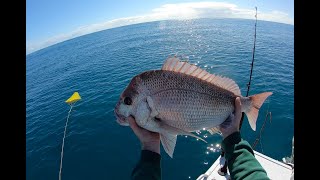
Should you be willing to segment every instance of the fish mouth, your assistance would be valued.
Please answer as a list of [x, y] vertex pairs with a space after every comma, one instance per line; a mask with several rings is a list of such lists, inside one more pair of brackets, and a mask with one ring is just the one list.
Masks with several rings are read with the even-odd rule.
[[114, 115], [115, 113], [117, 123], [123, 126], [129, 126], [129, 124], [127, 120], [126, 121], [126, 117], [118, 113], [116, 109], [114, 111]]

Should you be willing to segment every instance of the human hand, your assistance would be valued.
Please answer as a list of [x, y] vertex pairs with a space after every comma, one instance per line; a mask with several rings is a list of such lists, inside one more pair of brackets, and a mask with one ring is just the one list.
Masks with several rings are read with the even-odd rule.
[[219, 130], [221, 131], [223, 138], [224, 139], [233, 133], [239, 131], [240, 122], [242, 114], [241, 111], [241, 102], [239, 97], [238, 96], [235, 100], [235, 109], [234, 113], [233, 113], [227, 118], [231, 118], [231, 125], [226, 127], [221, 125], [219, 126]]
[[128, 119], [129, 124], [131, 128], [140, 141], [141, 142], [142, 150], [147, 150], [155, 152], [159, 154], [160, 154], [160, 137], [159, 133], [152, 132], [143, 128], [139, 127], [132, 116], [129, 116]]

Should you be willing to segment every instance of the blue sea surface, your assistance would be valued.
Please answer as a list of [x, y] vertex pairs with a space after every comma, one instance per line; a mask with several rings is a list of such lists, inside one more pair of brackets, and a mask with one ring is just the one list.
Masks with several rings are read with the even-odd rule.
[[[189, 58], [190, 62], [194, 63], [212, 73], [228, 77], [236, 81], [240, 88], [243, 96], [246, 94], [250, 71], [254, 38], [254, 21], [237, 19], [200, 19], [196, 20], [170, 21], [159, 21], [132, 25], [110, 29], [86, 35], [57, 44], [35, 52], [26, 56], [26, 176], [28, 180], [58, 180], [60, 161], [60, 155], [64, 128], [69, 108], [65, 101], [77, 90], [83, 99], [77, 103], [70, 116], [65, 142], [62, 175], [62, 179], [86, 180], [91, 179], [129, 179], [130, 175], [140, 156], [140, 143], [129, 127], [120, 126], [116, 121], [113, 110], [121, 93], [130, 81], [132, 77], [142, 72], [153, 69], [160, 69], [165, 59], [170, 55], [177, 54]], [[291, 155], [291, 143], [294, 130], [294, 26], [285, 24], [263, 21], [258, 21], [255, 58], [251, 87], [249, 95], [269, 91], [273, 92], [261, 108], [257, 122], [257, 131], [252, 131], [246, 117], [241, 130], [243, 138], [253, 144], [264, 122], [267, 111], [272, 112], [272, 120], [267, 120], [259, 143], [255, 146], [255, 150], [280, 161], [283, 157]], [[210, 135], [205, 131], [201, 131], [200, 137], [207, 136], [208, 144], [191, 137], [178, 136], [176, 148], [172, 160], [161, 147], [162, 161], [162, 179], [190, 179], [195, 179], [207, 170], [220, 154], [209, 149], [221, 143], [222, 138], [218, 135]]]

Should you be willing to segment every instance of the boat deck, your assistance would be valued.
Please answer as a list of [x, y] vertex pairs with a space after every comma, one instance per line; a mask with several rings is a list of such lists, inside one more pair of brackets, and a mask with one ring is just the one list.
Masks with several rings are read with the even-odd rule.
[[[269, 178], [275, 180], [290, 180], [291, 177], [293, 172], [293, 168], [289, 165], [271, 158], [256, 151], [254, 151], [256, 159], [258, 160], [267, 173]], [[219, 157], [207, 171], [203, 174], [198, 177], [197, 180], [230, 180], [229, 172], [228, 170], [227, 175], [223, 176], [222, 176], [218, 174], [218, 170], [222, 167], [226, 159], [220, 156]]]

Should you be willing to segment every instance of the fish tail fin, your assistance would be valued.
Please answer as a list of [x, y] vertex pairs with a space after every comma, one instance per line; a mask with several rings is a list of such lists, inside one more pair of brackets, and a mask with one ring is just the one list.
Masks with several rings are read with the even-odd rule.
[[[260, 108], [266, 99], [271, 95], [272, 95], [272, 92], [263, 92], [265, 93], [256, 94], [248, 97], [250, 102], [248, 106], [247, 107], [244, 111], [248, 118], [249, 123], [251, 128], [255, 131], [256, 131], [256, 123], [259, 111]], [[246, 104], [245, 102], [244, 104]]]

